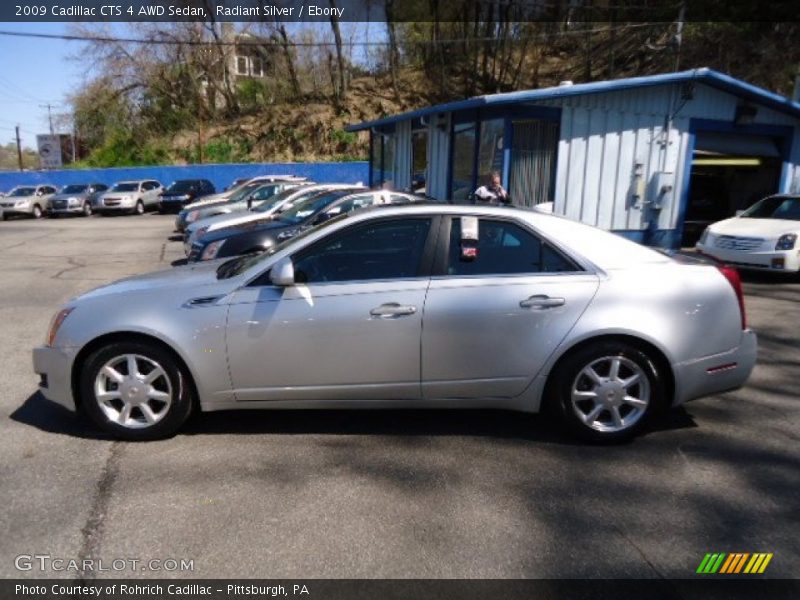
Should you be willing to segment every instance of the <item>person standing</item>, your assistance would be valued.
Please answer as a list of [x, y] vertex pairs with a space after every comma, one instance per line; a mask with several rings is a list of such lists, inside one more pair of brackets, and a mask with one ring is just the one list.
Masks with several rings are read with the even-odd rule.
[[490, 174], [490, 183], [480, 187], [473, 193], [477, 203], [502, 204], [511, 204], [511, 200], [507, 191], [502, 186], [500, 173], [495, 171]]

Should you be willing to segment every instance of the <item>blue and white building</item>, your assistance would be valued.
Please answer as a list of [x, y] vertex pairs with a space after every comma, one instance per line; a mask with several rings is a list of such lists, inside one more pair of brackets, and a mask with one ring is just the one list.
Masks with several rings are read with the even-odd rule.
[[767, 194], [800, 191], [800, 103], [707, 68], [682, 72], [583, 84], [565, 82], [556, 87], [482, 96], [439, 105], [351, 126], [350, 131], [370, 131], [370, 184], [403, 188], [424, 184], [428, 194], [436, 198], [464, 202], [489, 172], [499, 171], [514, 202], [524, 206], [553, 201], [555, 213], [623, 234], [646, 244], [673, 247], [692, 243], [706, 223], [730, 216]]

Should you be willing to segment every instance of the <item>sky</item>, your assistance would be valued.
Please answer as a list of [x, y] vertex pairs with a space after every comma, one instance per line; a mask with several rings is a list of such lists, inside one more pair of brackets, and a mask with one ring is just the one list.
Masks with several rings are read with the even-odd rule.
[[[14, 126], [18, 124], [21, 130], [20, 134], [24, 147], [36, 148], [35, 134], [49, 132], [47, 109], [40, 106], [51, 103], [54, 114], [67, 112], [65, 96], [84, 81], [79, 62], [67, 58], [80, 49], [79, 42], [0, 36], [0, 144], [14, 140]], [[2, 22], [0, 30], [59, 34], [66, 33], [68, 23], [14, 23]]]

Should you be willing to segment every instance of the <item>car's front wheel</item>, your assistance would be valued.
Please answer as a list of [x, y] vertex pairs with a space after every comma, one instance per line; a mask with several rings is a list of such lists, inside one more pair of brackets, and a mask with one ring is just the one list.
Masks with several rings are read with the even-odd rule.
[[623, 342], [607, 341], [584, 347], [565, 358], [555, 370], [549, 392], [557, 415], [565, 426], [578, 437], [592, 442], [617, 442], [629, 440], [641, 431], [664, 404], [663, 381], [653, 358], [638, 348]]
[[90, 203], [86, 202], [83, 206], [83, 215], [87, 217], [91, 216], [92, 214], [92, 208]]
[[43, 212], [41, 208], [37, 203], [33, 207], [32, 214], [33, 218], [37, 219], [41, 219], [42, 218], [44, 213]]
[[143, 215], [145, 211], [145, 208], [143, 203], [140, 199], [136, 204], [134, 210], [135, 214], [138, 215]]
[[186, 420], [191, 412], [193, 402], [190, 379], [172, 353], [155, 345], [136, 342], [112, 343], [94, 352], [84, 363], [80, 379], [81, 406], [97, 425], [116, 437], [128, 440], [147, 440], [168, 437], [174, 434]]

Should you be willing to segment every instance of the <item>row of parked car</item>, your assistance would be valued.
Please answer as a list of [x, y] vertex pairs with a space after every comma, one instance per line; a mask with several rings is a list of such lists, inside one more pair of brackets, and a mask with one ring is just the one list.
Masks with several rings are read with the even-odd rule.
[[82, 183], [65, 185], [59, 189], [50, 184], [23, 185], [15, 187], [0, 199], [3, 220], [16, 216], [25, 216], [38, 219], [47, 216], [77, 215], [90, 216], [94, 213], [105, 215], [112, 214], [142, 214], [150, 209], [162, 212], [176, 212], [186, 204], [216, 192], [214, 185], [206, 179], [195, 179], [177, 180], [165, 188], [157, 179], [119, 181], [111, 186], [101, 183]]
[[189, 263], [263, 252], [299, 235], [324, 222], [363, 207], [388, 204], [409, 204], [423, 202], [430, 199], [415, 194], [390, 190], [373, 190], [358, 184], [334, 183], [317, 183], [301, 177], [270, 175], [235, 182], [225, 192], [197, 200], [185, 206], [178, 214], [175, 221], [175, 230], [183, 235], [185, 253]]

